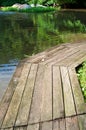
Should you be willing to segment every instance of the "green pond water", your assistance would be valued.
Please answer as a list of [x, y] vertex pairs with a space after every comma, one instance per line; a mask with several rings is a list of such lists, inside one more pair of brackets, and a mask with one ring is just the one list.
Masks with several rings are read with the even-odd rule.
[[51, 47], [52, 46], [60, 44], [66, 42], [71, 42], [79, 40], [86, 40], [86, 11], [81, 12], [69, 11], [62, 11], [62, 12], [42, 13], [22, 13], [4, 12], [0, 12], [0, 100], [2, 96], [7, 87], [10, 80], [14, 72], [19, 61], [24, 58], [31, 55], [35, 54], [44, 50]]

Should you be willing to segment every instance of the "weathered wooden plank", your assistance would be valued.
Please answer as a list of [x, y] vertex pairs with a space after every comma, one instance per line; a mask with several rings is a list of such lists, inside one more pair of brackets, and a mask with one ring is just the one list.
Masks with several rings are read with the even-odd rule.
[[57, 53], [53, 54], [53, 58], [52, 56], [48, 58], [45, 60], [43, 61], [45, 62], [41, 62], [44, 64], [45, 64], [45, 65], [49, 63], [50, 64], [52, 62], [56, 62], [56, 61], [59, 57], [60, 56], [61, 58], [62, 54], [62, 50], [65, 52], [68, 51], [68, 48], [65, 48], [63, 49], [58, 52], [57, 50]]
[[14, 126], [15, 121], [18, 111], [22, 96], [22, 94], [23, 94], [26, 83], [27, 77], [30, 70], [30, 68], [31, 64], [25, 64], [22, 72], [21, 75], [19, 82], [16, 88], [13, 96], [9, 107], [7, 113], [3, 122], [2, 128], [6, 128]]
[[77, 60], [72, 63], [69, 67], [71, 68], [75, 68], [81, 64], [82, 64], [82, 62], [86, 60], [86, 53], [85, 51], [82, 57], [78, 57]]
[[85, 55], [86, 57], [86, 52], [80, 51], [80, 53], [78, 55], [71, 59], [71, 62], [67, 65], [70, 66], [74, 66], [75, 63], [79, 61], [78, 60], [82, 59]]
[[27, 126], [20, 126], [18, 127], [14, 127], [14, 130], [27, 130]]
[[[78, 49], [83, 48], [81, 47], [85, 48], [86, 46], [86, 42], [84, 41], [80, 42], [74, 43], [67, 43], [66, 45], [69, 47], [76, 48], [80, 48]], [[85, 47], [83, 47], [83, 46], [84, 46]]]
[[66, 130], [65, 121], [65, 119], [61, 119], [53, 121], [53, 130]]
[[8, 108], [11, 100], [16, 87], [19, 81], [20, 76], [22, 71], [22, 69], [24, 65], [24, 63], [20, 62], [16, 69], [16, 70], [12, 78], [6, 91], [1, 101], [0, 106], [0, 128], [1, 126], [3, 121], [6, 114]]
[[60, 130], [66, 130], [65, 121], [65, 119], [60, 119]]
[[45, 70], [43, 82], [42, 95], [41, 112], [41, 121], [52, 120], [52, 67], [50, 66], [45, 66]]
[[76, 106], [77, 114], [85, 113], [86, 111], [86, 104], [85, 104], [83, 96], [81, 90], [78, 80], [75, 69], [71, 69], [70, 67], [69, 72], [69, 74], [71, 82], [71, 84], [73, 92], [75, 102]]
[[65, 58], [61, 61], [56, 64], [57, 65], [65, 66], [69, 66], [73, 61], [76, 57], [79, 57], [77, 56], [81, 53], [80, 50], [76, 52], [69, 56]]
[[63, 50], [67, 47], [63, 46], [60, 46], [55, 49], [47, 53], [45, 57], [39, 62], [41, 62], [45, 61], [45, 62], [50, 59], [54, 57], [60, 53], [61, 51], [62, 53], [62, 49]]
[[45, 122], [41, 124], [41, 130], [52, 130], [52, 121], [48, 122]]
[[36, 123], [40, 121], [41, 109], [42, 95], [42, 89], [44, 80], [43, 82], [44, 75], [45, 67], [44, 65], [39, 65], [37, 74], [35, 83], [35, 87], [34, 91], [33, 96], [31, 107], [29, 119], [29, 123]]
[[39, 56], [38, 59], [35, 59], [31, 61], [37, 63], [39, 62], [42, 62], [46, 60], [55, 56], [56, 54], [57, 56], [57, 52], [58, 53], [64, 49], [66, 47], [62, 46], [58, 46], [58, 47], [55, 48], [57, 49], [53, 48], [55, 49], [48, 52], [43, 56], [45, 57], [40, 58]]
[[39, 124], [34, 124], [32, 125], [28, 125], [27, 130], [39, 130]]
[[[14, 127], [14, 130], [20, 130], [20, 127]], [[21, 129], [23, 130], [23, 128]]]
[[60, 127], [59, 120], [55, 120], [54, 122], [53, 120], [53, 130], [60, 130]]
[[66, 118], [66, 130], [79, 130], [79, 127], [77, 117], [69, 117], [71, 118]]
[[51, 55], [55, 53], [55, 52], [60, 50], [65, 47], [63, 46], [65, 45], [61, 45], [59, 46], [55, 46], [48, 49], [43, 52], [37, 54], [26, 59], [27, 62], [32, 62], [36, 63], [40, 61], [42, 61], [42, 59], [46, 59], [47, 58]]
[[86, 130], [86, 114], [78, 116], [79, 125], [80, 129], [78, 130]]
[[28, 123], [28, 118], [30, 110], [31, 103], [33, 91], [34, 89], [35, 81], [37, 70], [37, 66], [39, 65], [33, 64], [31, 67], [30, 73], [27, 80], [26, 86], [22, 99], [18, 113], [18, 115], [16, 121], [15, 126], [27, 125]]
[[53, 69], [53, 119], [64, 117], [64, 110], [63, 99], [63, 95], [62, 92], [63, 94], [62, 89], [61, 76], [59, 67], [58, 66], [54, 66]]
[[4, 129], [1, 128], [0, 130], [13, 130], [13, 126], [12, 128], [8, 128]]
[[[78, 51], [76, 47], [76, 49], [70, 48], [66, 48], [62, 51], [60, 51], [62, 52], [57, 54], [57, 55], [43, 63], [46, 64], [53, 65], [57, 65], [58, 62], [63, 60], [65, 58], [70, 56], [76, 52]], [[64, 53], [63, 54], [63, 52], [64, 52]]]
[[68, 71], [67, 67], [60, 67], [61, 71], [62, 79], [63, 86], [64, 98], [65, 112], [65, 116], [69, 116], [76, 115], [74, 102], [72, 93], [70, 81], [68, 73]]
[[81, 42], [82, 43], [78, 46], [78, 50], [79, 49], [83, 51], [86, 51], [86, 42]]

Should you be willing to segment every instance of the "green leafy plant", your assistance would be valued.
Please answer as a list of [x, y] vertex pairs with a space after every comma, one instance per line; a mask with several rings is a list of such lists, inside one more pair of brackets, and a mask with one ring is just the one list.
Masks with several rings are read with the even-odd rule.
[[33, 12], [46, 12], [55, 11], [55, 8], [51, 7], [45, 7], [47, 8], [41, 7], [34, 7], [26, 9], [20, 9], [16, 8], [9, 6], [11, 7], [7, 6], [9, 7], [4, 7], [0, 9], [2, 11], [11, 11], [24, 12], [30, 13]]
[[86, 60], [78, 70], [78, 73], [77, 73], [80, 84], [82, 92], [84, 96], [85, 101], [86, 103]]

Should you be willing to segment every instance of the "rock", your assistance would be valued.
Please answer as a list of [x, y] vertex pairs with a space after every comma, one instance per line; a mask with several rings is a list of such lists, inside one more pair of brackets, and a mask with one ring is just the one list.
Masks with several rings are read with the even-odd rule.
[[18, 8], [22, 5], [18, 3], [15, 4], [11, 7]]
[[31, 6], [26, 4], [22, 4], [19, 9], [26, 9], [31, 8]]
[[31, 6], [27, 4], [21, 4], [17, 3], [12, 6], [12, 7], [20, 9], [26, 9], [31, 8]]
[[45, 7], [43, 8], [47, 7], [39, 4], [36, 4], [36, 6], [33, 4], [29, 5], [32, 7]]

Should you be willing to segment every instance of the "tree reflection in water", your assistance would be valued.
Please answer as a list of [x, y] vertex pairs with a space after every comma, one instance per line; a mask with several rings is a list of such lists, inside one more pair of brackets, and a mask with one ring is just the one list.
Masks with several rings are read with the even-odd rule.
[[[18, 13], [7, 12], [4, 13], [0, 12], [0, 64], [11, 64], [8, 62], [13, 60], [16, 59], [20, 60], [27, 56], [40, 52], [50, 47], [61, 43], [68, 42], [72, 40], [77, 37], [77, 35], [78, 33], [81, 38], [81, 35], [86, 38], [86, 12], [62, 12], [44, 13], [42, 14], [38, 13], [34, 14]], [[1, 96], [2, 90], [6, 89], [8, 83], [13, 74], [16, 67], [16, 66], [10, 66], [9, 69], [12, 67], [13, 67], [12, 70], [6, 71], [0, 71], [0, 94]], [[6, 67], [5, 65], [4, 68], [0, 67], [0, 69], [5, 69]]]

